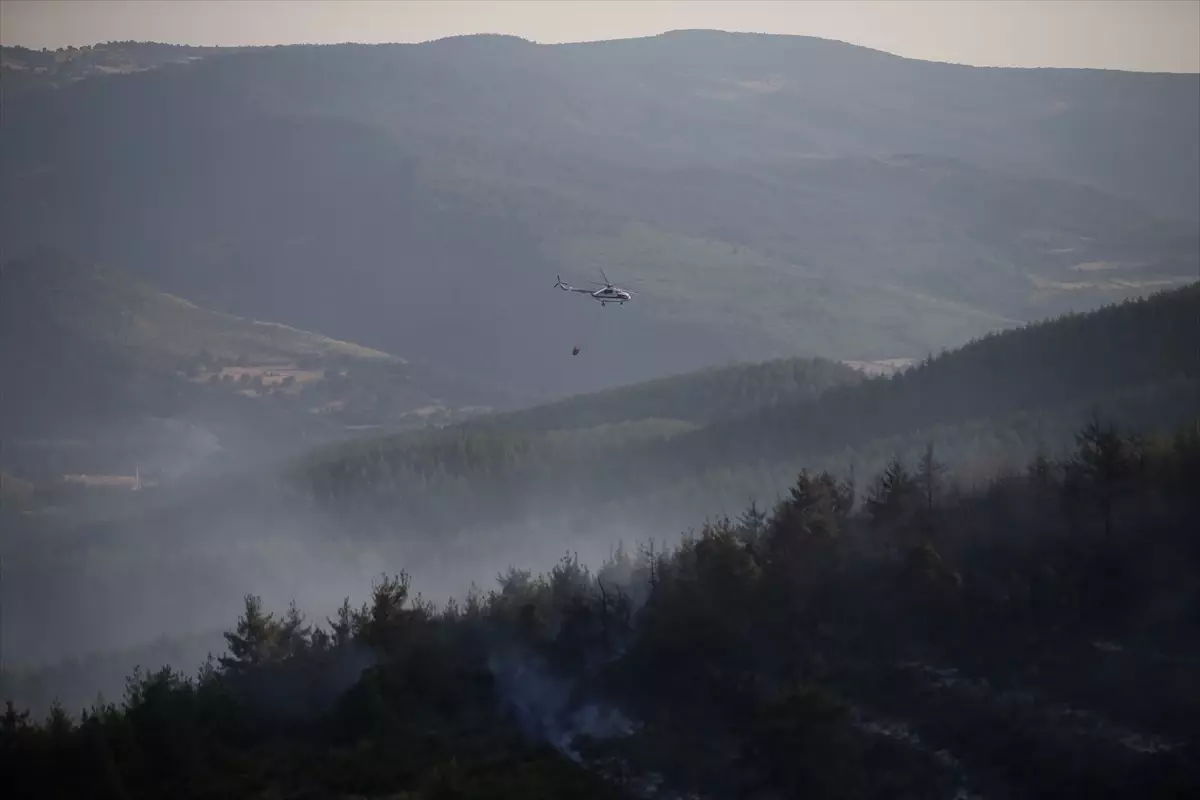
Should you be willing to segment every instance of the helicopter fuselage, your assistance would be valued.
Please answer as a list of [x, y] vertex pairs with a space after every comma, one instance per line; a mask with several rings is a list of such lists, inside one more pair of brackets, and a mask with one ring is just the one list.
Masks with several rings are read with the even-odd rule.
[[623, 290], [610, 287], [606, 287], [591, 293], [591, 297], [604, 303], [611, 302], [623, 303], [632, 299], [631, 294]]
[[554, 286], [565, 291], [587, 294], [594, 299], [600, 301], [602, 305], [612, 302], [623, 304], [632, 299], [632, 293], [616, 287], [609, 283], [594, 291], [582, 288], [577, 288], [563, 282], [559, 275]]

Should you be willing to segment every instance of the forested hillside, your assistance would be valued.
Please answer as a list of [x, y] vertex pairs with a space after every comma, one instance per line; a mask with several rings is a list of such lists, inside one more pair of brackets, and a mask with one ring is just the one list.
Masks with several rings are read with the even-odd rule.
[[[98, 786], [115, 796], [152, 796], [168, 786], [224, 795], [318, 790], [332, 793], [549, 797], [672, 797], [687, 790], [703, 796], [1056, 797], [1103, 788], [1110, 797], [1186, 794], [1198, 787], [1193, 675], [1197, 661], [1197, 506], [1200, 285], [986, 337], [888, 378], [866, 378], [830, 361], [780, 361], [679, 376], [423, 433], [365, 440], [315, 452], [282, 475], [247, 470], [193, 491], [121, 503], [117, 512], [89, 519], [3, 507], [7, 659], [1, 693], [16, 698], [0, 728], [6, 760], [46, 787]], [[387, 568], [363, 606], [340, 602], [348, 589]], [[540, 579], [531, 572], [565, 549], [580, 549]], [[121, 663], [142, 663], [120, 702]], [[211, 629], [243, 611], [222, 645]], [[194, 673], [195, 659], [208, 650], [221, 657]]]
[[53, 705], [42, 721], [10, 703], [0, 729], [9, 781], [43, 791], [111, 797], [291, 796], [298, 793], [342, 796], [584, 798], [762, 797], [1184, 797], [1200, 791], [1194, 676], [1200, 607], [1197, 603], [1200, 431], [1195, 425], [1150, 441], [1096, 422], [1079, 430], [1072, 451], [966, 493], [947, 493], [936, 459], [910, 466], [897, 461], [863, 486], [803, 470], [776, 507], [709, 524], [669, 549], [619, 550], [595, 572], [568, 555], [546, 575], [511, 569], [494, 589], [439, 606], [412, 594], [409, 574], [383, 574], [360, 607], [349, 600], [323, 622], [292, 606], [282, 613], [249, 595], [221, 654], [198, 669], [135, 670], [122, 701], [99, 699], [86, 710]]
[[1073, 314], [1029, 325], [1022, 330], [988, 335], [979, 341], [941, 355], [890, 379], [870, 381], [859, 387], [832, 391], [814, 402], [764, 410], [748, 420], [720, 421], [711, 427], [702, 446], [720, 448], [727, 458], [768, 457], [846, 445], [880, 436], [1007, 413], [1053, 408], [1099, 399], [1112, 392], [1143, 389], [1200, 378], [1200, 282], [1187, 287], [1111, 306], [1089, 314]]
[[[1191, 280], [1200, 266], [1195, 186], [1200, 177], [1200, 79], [1190, 75], [1143, 75], [1095, 71], [983, 69], [919, 62], [819, 39], [688, 31], [629, 41], [543, 46], [506, 37], [465, 37], [418, 45], [289, 47], [214, 54], [189, 63], [89, 79], [5, 102], [0, 231], [11, 254], [50, 241], [79, 256], [127, 266], [152, 285], [221, 311], [285, 323], [442, 366], [529, 400], [571, 394], [737, 361], [796, 356], [841, 359], [913, 358], [1046, 315], [1087, 308]], [[633, 303], [608, 309], [549, 289], [555, 273], [577, 283], [597, 276], [598, 268], [641, 292]]]
[[[982, 339], [890, 378], [867, 378], [828, 361], [779, 361], [684, 375], [434, 430], [380, 438], [369, 436], [309, 452], [283, 468], [249, 460], [208, 479], [164, 492], [90, 501], [86, 514], [15, 513], [18, 506], [54, 505], [57, 499], [15, 488], [10, 494], [4, 558], [13, 620], [5, 631], [18, 663], [54, 658], [72, 640], [88, 648], [140, 646], [174, 615], [185, 614], [196, 630], [209, 630], [232, 613], [214, 586], [236, 597], [248, 586], [274, 599], [300, 590], [300, 601], [321, 606], [343, 586], [365, 580], [375, 564], [398, 560], [414, 570], [417, 587], [440, 598], [511, 564], [532, 563], [567, 546], [592, 559], [617, 542], [667, 536], [755, 500], [761, 508], [786, 491], [801, 466], [865, 480], [898, 456], [914, 463], [930, 448], [964, 488], [1040, 454], [1053, 457], [1071, 446], [1073, 433], [1095, 414], [1147, 435], [1195, 420], [1200, 392], [1196, 348], [1200, 289], [1194, 286]], [[95, 541], [104, 541], [110, 558], [87, 556]], [[172, 599], [148, 606], [137, 598], [161, 592]], [[84, 609], [76, 604], [81, 592], [91, 598]]]
[[[761, 495], [804, 463], [817, 463], [835, 470], [875, 471], [896, 452], [913, 453], [935, 439], [943, 459], [963, 465], [984, 457], [996, 464], [1060, 448], [1082, 420], [1099, 411], [1142, 430], [1182, 423], [1195, 415], [1200, 388], [1200, 284], [1084, 314], [1068, 316], [981, 339], [891, 377], [836, 382], [820, 379], [790, 397], [793, 378], [776, 365], [716, 372], [727, 394], [758, 378], [765, 394], [780, 396], [779, 402], [727, 406], [728, 415], [711, 417], [710, 396], [698, 391], [694, 402], [672, 397], [670, 381], [587, 397], [513, 415], [514, 425], [475, 423], [417, 435], [361, 441], [312, 454], [298, 472], [299, 485], [326, 508], [388, 510], [423, 527], [450, 516], [492, 520], [559, 507], [617, 514], [669, 505], [695, 515], [739, 505], [751, 491]], [[675, 484], [678, 491], [670, 501], [659, 493]], [[658, 395], [670, 401], [658, 406], [647, 402]]]
[[699, 425], [802, 399], [812, 398], [834, 386], [856, 384], [863, 379], [861, 374], [846, 365], [821, 359], [781, 359], [761, 363], [739, 364], [673, 376], [573, 397], [529, 409], [491, 415], [479, 421], [479, 426], [490, 429], [530, 432], [583, 429], [617, 423], [647, 420], [667, 420]]

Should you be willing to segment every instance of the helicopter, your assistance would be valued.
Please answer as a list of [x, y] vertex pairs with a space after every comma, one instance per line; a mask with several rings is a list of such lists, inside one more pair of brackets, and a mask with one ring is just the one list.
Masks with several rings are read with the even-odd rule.
[[605, 281], [603, 284], [590, 281], [601, 288], [595, 290], [584, 288], [577, 288], [563, 282], [560, 276], [556, 276], [557, 280], [553, 287], [566, 291], [584, 293], [588, 294], [605, 306], [611, 301], [622, 305], [632, 299], [634, 293], [627, 290], [615, 287], [607, 277], [602, 268], [600, 272]]

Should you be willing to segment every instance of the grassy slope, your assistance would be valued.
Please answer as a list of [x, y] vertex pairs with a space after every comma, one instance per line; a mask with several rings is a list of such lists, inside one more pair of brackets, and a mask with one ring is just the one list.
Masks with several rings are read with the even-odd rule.
[[50, 323], [78, 336], [157, 356], [194, 357], [205, 351], [215, 356], [235, 359], [241, 357], [254, 362], [293, 361], [303, 358], [346, 359], [403, 363], [401, 359], [386, 353], [273, 322], [259, 322], [205, 309], [177, 296], [162, 292], [119, 272], [69, 261], [53, 254], [49, 254], [8, 264], [5, 279], [6, 289], [23, 303], [34, 304]]
[[[454, 414], [459, 407], [486, 404], [489, 394], [466, 383], [383, 352], [279, 324], [248, 320], [211, 311], [153, 288], [116, 271], [74, 262], [48, 250], [27, 259], [7, 263], [4, 274], [2, 365], [11, 388], [6, 397], [6, 428], [18, 434], [8, 455], [11, 463], [29, 457], [21, 442], [43, 436], [64, 439], [76, 434], [124, 464], [141, 448], [187, 448], [187, 443], [145, 427], [156, 418], [185, 419], [222, 432], [226, 447], [257, 442], [270, 452], [273, 444], [295, 446], [295, 437], [341, 435], [343, 425], [374, 424], [403, 427]], [[91, 456], [77, 460], [64, 450], [57, 460], [59, 471], [96, 470]]]

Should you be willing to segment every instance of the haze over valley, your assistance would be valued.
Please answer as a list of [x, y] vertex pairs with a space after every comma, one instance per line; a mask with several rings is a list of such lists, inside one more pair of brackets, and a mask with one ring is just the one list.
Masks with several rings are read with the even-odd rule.
[[[28, 779], [71, 791], [141, 798], [184, 784], [225, 796], [310, 796], [683, 797], [1054, 797], [1103, 786], [1115, 797], [1200, 789], [1197, 703], [1187, 690], [1200, 614], [1196, 528], [1200, 422], [1200, 75], [1081, 69], [984, 68], [909, 59], [830, 39], [683, 29], [645, 38], [546, 45], [507, 35], [458, 36], [419, 44], [222, 47], [116, 42], [52, 51], [5, 45], [0, 54], [0, 376], [0, 539], [6, 752], [27, 754]], [[555, 277], [578, 287], [611, 282], [634, 293], [624, 304], [556, 290]]]

